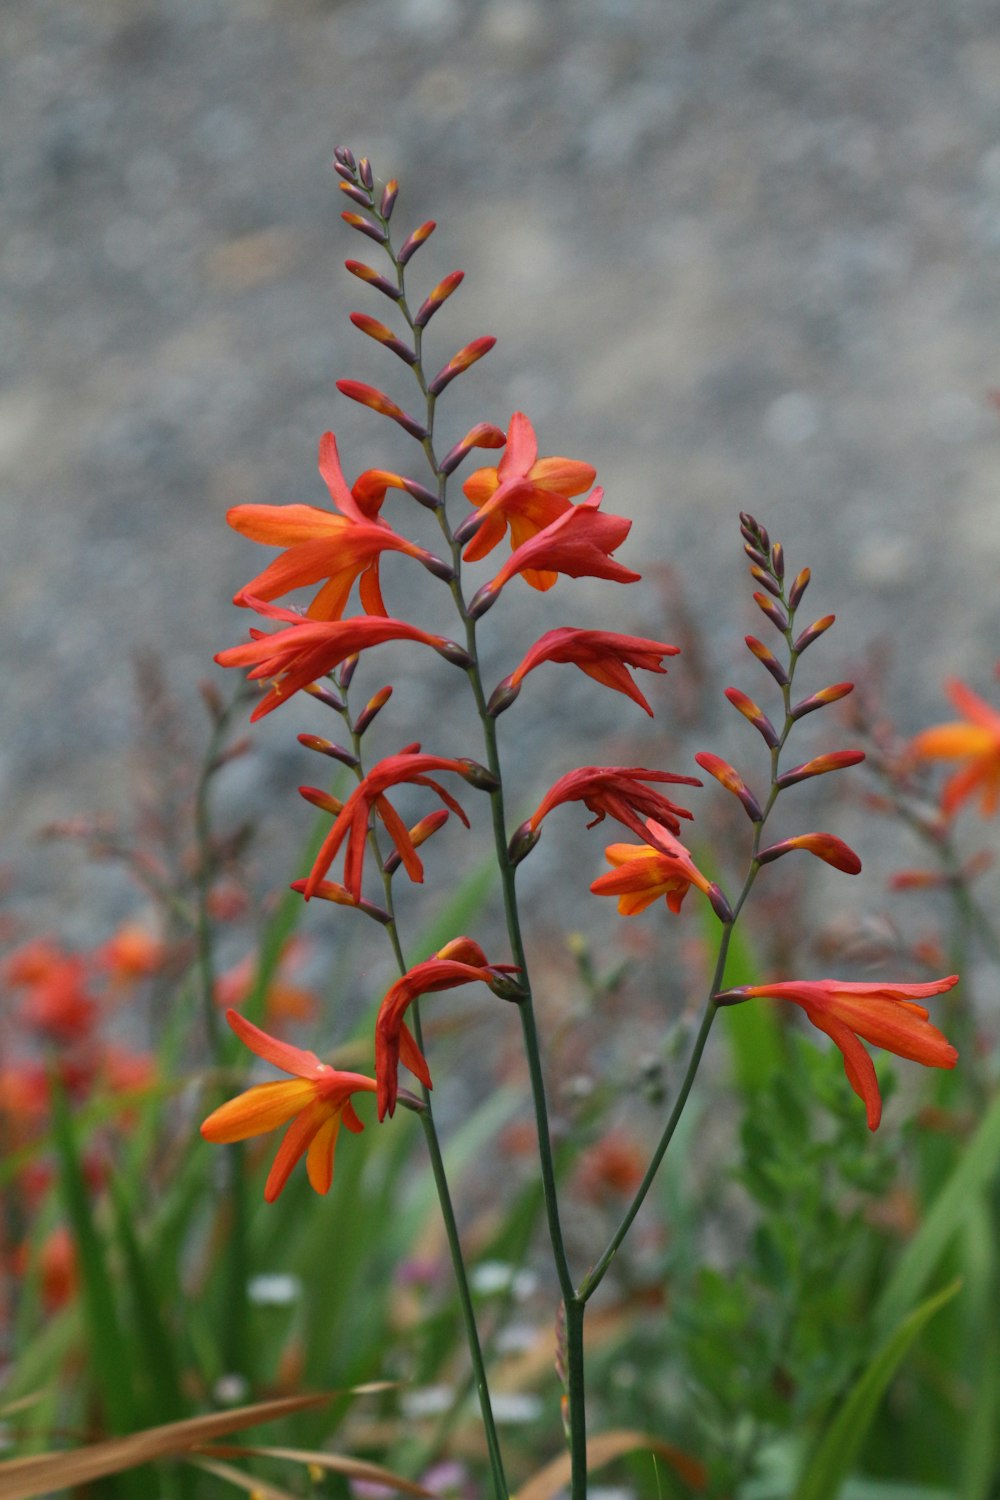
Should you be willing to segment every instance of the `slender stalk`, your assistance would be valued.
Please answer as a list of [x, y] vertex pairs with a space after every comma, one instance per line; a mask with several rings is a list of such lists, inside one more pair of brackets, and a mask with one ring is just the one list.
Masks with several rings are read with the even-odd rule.
[[778, 781], [780, 755], [793, 725], [791, 690], [799, 653], [795, 650], [792, 626], [795, 610], [788, 604], [782, 587], [781, 602], [789, 617], [784, 633], [789, 650], [787, 681], [782, 684], [784, 723], [777, 745], [771, 749], [770, 791], [759, 821], [755, 822], [748, 868], [733, 910], [732, 920], [724, 925], [702, 1019], [676, 1099], [643, 1178], [604, 1252], [580, 1283], [576, 1296], [585, 1304], [599, 1286], [626, 1236], [646, 1197], [682, 1116], [698, 1072], [719, 1005], [715, 998], [722, 984], [733, 931], [761, 868], [758, 857], [763, 829], [780, 792]]
[[451, 555], [453, 574], [451, 590], [456, 609], [464, 625], [470, 662], [467, 672], [482, 726], [488, 766], [498, 785], [490, 794], [496, 856], [501, 878], [508, 934], [513, 960], [520, 968], [519, 983], [523, 992], [518, 1004], [535, 1116], [546, 1217], [558, 1281], [566, 1310], [568, 1332], [572, 1324], [575, 1354], [568, 1390], [570, 1405], [570, 1444], [573, 1462], [572, 1500], [586, 1500], [586, 1439], [583, 1379], [582, 1305], [577, 1304], [560, 1218], [554, 1156], [551, 1142], [545, 1085], [527, 961], [521, 930], [513, 866], [509, 855], [500, 760], [494, 719], [487, 713], [487, 701], [478, 664], [475, 622], [469, 614], [461, 587], [461, 548], [453, 536], [445, 508], [447, 477], [436, 457], [433, 436], [436, 396], [429, 391], [422, 361], [422, 327], [417, 324], [406, 300], [404, 268], [393, 247], [388, 222], [382, 215], [372, 193], [371, 211], [385, 236], [384, 247], [396, 273], [399, 306], [411, 332], [415, 358], [412, 368], [426, 403], [426, 432], [422, 445], [438, 487], [437, 519]]
[[[506, 1500], [509, 1494], [491, 1401], [484, 1359], [461, 1242], [429, 1090], [421, 1083], [422, 1108], [420, 1115], [453, 1269], [484, 1427], [496, 1500]], [[373, 822], [368, 829], [368, 841], [382, 880], [385, 906], [389, 919], [385, 924], [400, 974], [405, 975], [409, 968], [400, 937], [394, 904], [392, 873], [386, 866]], [[347, 694], [344, 688], [345, 704], [342, 715], [351, 735], [356, 764], [354, 770], [359, 783], [365, 778], [361, 736], [354, 727], [346, 702]], [[418, 1000], [409, 1009], [417, 1045], [424, 1051]]]

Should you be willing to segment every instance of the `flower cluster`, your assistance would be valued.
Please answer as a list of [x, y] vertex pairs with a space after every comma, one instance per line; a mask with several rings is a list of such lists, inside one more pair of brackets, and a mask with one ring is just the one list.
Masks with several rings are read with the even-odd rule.
[[[769, 792], [759, 796], [736, 769], [713, 752], [697, 755], [698, 767], [740, 801], [753, 829], [749, 872], [735, 901], [701, 869], [679, 835], [693, 815], [663, 788], [702, 786], [695, 775], [638, 766], [582, 766], [563, 773], [512, 837], [506, 833], [496, 720], [513, 706], [528, 675], [543, 666], [570, 664], [652, 714], [633, 673], [661, 674], [678, 649], [665, 641], [562, 623], [547, 629], [491, 691], [481, 681], [477, 643], [478, 622], [516, 582], [548, 594], [566, 577], [632, 584], [641, 576], [615, 556], [630, 534], [630, 520], [605, 510], [592, 464], [563, 456], [542, 456], [529, 416], [515, 411], [505, 429], [480, 421], [439, 458], [436, 433], [438, 400], [450, 384], [492, 349], [492, 337], [475, 337], [431, 376], [423, 365], [427, 327], [462, 282], [459, 270], [443, 278], [413, 310], [406, 278], [410, 262], [436, 227], [425, 222], [396, 245], [390, 224], [399, 191], [395, 181], [378, 188], [369, 163], [339, 150], [335, 168], [352, 206], [344, 220], [387, 256], [386, 274], [363, 261], [347, 261], [347, 270], [393, 305], [396, 330], [365, 312], [350, 315], [355, 327], [393, 355], [416, 380], [424, 410], [415, 416], [385, 391], [355, 380], [338, 381], [339, 393], [408, 432], [430, 469], [424, 478], [376, 467], [348, 483], [333, 433], [320, 439], [319, 470], [331, 504], [237, 505], [227, 520], [245, 538], [282, 550], [237, 592], [235, 603], [276, 628], [252, 627], [249, 642], [218, 653], [221, 666], [245, 668], [266, 690], [251, 716], [258, 719], [304, 691], [341, 717], [344, 741], [305, 733], [300, 742], [349, 769], [356, 783], [346, 798], [309, 785], [301, 793], [332, 820], [317, 857], [296, 890], [359, 911], [389, 929], [401, 973], [382, 999], [374, 1029], [375, 1077], [341, 1072], [308, 1053], [273, 1039], [231, 1011], [229, 1024], [252, 1051], [292, 1076], [292, 1082], [261, 1084], [213, 1112], [202, 1128], [208, 1140], [231, 1141], [289, 1125], [267, 1182], [266, 1197], [275, 1198], [301, 1155], [314, 1188], [327, 1191], [339, 1125], [361, 1129], [351, 1098], [359, 1092], [375, 1092], [379, 1120], [393, 1113], [398, 1099], [428, 1111], [431, 1076], [416, 1018], [419, 997], [467, 984], [483, 984], [496, 996], [530, 1006], [530, 982], [517, 926], [510, 927], [511, 961], [492, 961], [471, 937], [457, 937], [421, 963], [406, 964], [396, 916], [393, 878], [424, 879], [420, 847], [454, 819], [469, 827], [470, 813], [451, 788], [453, 777], [489, 797], [508, 912], [514, 900], [514, 869], [532, 850], [550, 813], [568, 803], [582, 803], [596, 824], [610, 818], [640, 842], [608, 845], [610, 871], [592, 882], [594, 894], [617, 897], [620, 914], [631, 918], [660, 900], [676, 915], [691, 888], [705, 898], [721, 925], [721, 956], [712, 1007], [767, 995], [790, 999], [835, 1040], [873, 1128], [880, 1116], [874, 1070], [857, 1037], [935, 1066], [952, 1066], [955, 1053], [906, 997], [936, 993], [950, 986], [854, 986], [796, 981], [724, 991], [719, 988], [728, 935], [761, 868], [800, 849], [841, 871], [857, 874], [861, 862], [842, 840], [826, 832], [802, 832], [765, 845], [761, 835], [778, 795], [800, 782], [854, 765], [863, 755], [854, 749], [825, 752], [786, 769], [778, 763], [796, 722], [851, 692], [851, 683], [837, 683], [793, 703], [791, 689], [798, 657], [834, 623], [828, 615], [796, 633], [793, 619], [810, 580], [807, 568], [786, 586], [783, 549], [746, 513], [740, 518], [760, 610], [784, 641], [784, 658], [752, 635], [746, 645], [781, 690], [785, 723], [776, 725], [742, 689], [728, 688], [726, 698], [762, 738], [770, 757]], [[428, 647], [469, 680], [482, 726], [484, 759], [411, 744], [370, 761], [365, 735], [392, 695], [385, 686], [356, 711], [349, 694], [359, 657], [390, 641]], [[456, 640], [393, 615], [383, 596], [379, 564], [387, 551], [418, 565], [455, 604]], [[448, 481], [476, 450], [503, 450], [466, 477], [461, 489], [470, 508], [456, 521], [449, 510]], [[439, 525], [440, 555], [406, 534], [405, 507], [414, 505]], [[506, 545], [510, 552], [486, 581], [467, 591], [468, 570]], [[429, 791], [434, 803], [409, 827], [398, 802]], [[399, 1094], [400, 1063], [418, 1079], [422, 1098]], [[308, 594], [301, 605], [287, 599], [299, 589]]]

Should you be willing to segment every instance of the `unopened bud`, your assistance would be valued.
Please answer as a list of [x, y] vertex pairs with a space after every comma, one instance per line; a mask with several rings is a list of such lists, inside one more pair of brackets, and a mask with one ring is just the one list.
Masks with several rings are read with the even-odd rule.
[[779, 737], [769, 719], [754, 701], [736, 688], [727, 688], [724, 693], [729, 702], [757, 729], [771, 750], [779, 746]]
[[366, 264], [353, 260], [346, 260], [345, 265], [346, 269], [361, 280], [379, 290], [393, 300], [398, 302], [401, 295], [399, 288]]
[[540, 833], [532, 829], [528, 820], [516, 829], [510, 840], [508, 848], [508, 856], [512, 866], [518, 865], [531, 851], [539, 841]]
[[354, 312], [350, 314], [350, 321], [361, 331], [389, 349], [407, 364], [412, 365], [416, 363], [416, 353], [405, 345], [386, 325], [366, 314]]
[[770, 574], [762, 567], [755, 565], [751, 567], [752, 576], [760, 585], [776, 598], [781, 599], [781, 587]]
[[386, 184], [381, 197], [380, 211], [383, 219], [389, 221], [398, 194], [399, 186], [397, 179], [392, 179]]
[[783, 579], [785, 570], [783, 547], [780, 543], [775, 542], [771, 550], [771, 565], [775, 574], [779, 580]]
[[793, 643], [793, 650], [799, 655], [820, 636], [828, 630], [835, 621], [836, 615], [830, 614], [816, 621], [805, 630]]
[[786, 670], [770, 650], [754, 636], [746, 636], [745, 642], [750, 651], [765, 667], [780, 686], [784, 688], [789, 684], [789, 678]]
[[513, 684], [509, 675], [494, 689], [487, 706], [487, 712], [491, 717], [496, 718], [513, 704], [520, 692], [520, 684]]
[[811, 570], [806, 566], [798, 574], [794, 580], [788, 594], [789, 605], [793, 610], [798, 606], [811, 578]]
[[763, 821], [763, 814], [757, 799], [734, 767], [720, 757], [708, 752], [700, 752], [695, 755], [696, 763], [728, 790], [738, 797], [751, 820], [756, 823]]
[[451, 359], [428, 384], [428, 393], [432, 396], [439, 395], [451, 381], [488, 353], [495, 346], [496, 338], [492, 336], [483, 336], [476, 339], [455, 354]]
[[488, 583], [482, 586], [473, 597], [468, 606], [468, 613], [471, 619], [478, 620], [491, 608], [497, 598], [497, 592], [493, 590], [492, 585]]
[[334, 156], [336, 161], [354, 170], [356, 165], [356, 160], [351, 149], [339, 146], [334, 148]]
[[744, 551], [751, 563], [762, 569], [766, 569], [768, 562], [766, 555], [759, 550], [751, 541], [745, 541], [744, 546]]
[[422, 552], [418, 556], [421, 563], [427, 570], [442, 581], [449, 583], [454, 579], [454, 571], [451, 564], [428, 552]]
[[413, 320], [417, 327], [423, 328], [434, 314], [458, 287], [464, 279], [464, 271], [456, 270], [447, 276], [435, 287], [422, 304]]
[[461, 521], [454, 530], [453, 537], [456, 543], [463, 546], [475, 536], [485, 519], [478, 510], [474, 510]]
[[844, 750], [821, 755], [785, 773], [777, 778], [776, 785], [782, 789], [812, 777], [852, 766], [859, 763], [865, 759], [865, 752], [856, 750]]
[[[339, 905], [355, 908], [385, 926], [392, 921], [391, 915], [384, 909], [365, 899], [356, 900], [344, 886], [336, 882], [320, 880], [311, 893], [313, 897]], [[304, 878], [291, 883], [290, 889], [304, 896], [309, 884], [308, 879]]]
[[719, 886], [713, 882], [709, 884], [706, 894], [716, 914], [721, 922], [728, 924], [734, 920], [732, 910], [724, 894]]
[[838, 701], [853, 692], [854, 683], [846, 682], [835, 684], [817, 692], [802, 700], [790, 710], [790, 719], [797, 720], [828, 704]]
[[781, 632], [788, 631], [788, 620], [783, 610], [772, 600], [760, 593], [754, 592], [753, 598], [758, 607], [772, 622]]
[[439, 465], [440, 473], [450, 474], [462, 461], [474, 447], [493, 449], [504, 446], [506, 442], [506, 435], [503, 430], [489, 423], [478, 423], [446, 455]]
[[435, 221], [427, 221], [416, 229], [406, 240], [398, 253], [397, 260], [399, 264], [405, 266], [416, 251], [429, 237], [436, 227]]
[[345, 692], [349, 688], [360, 659], [359, 653], [355, 653], [344, 660], [339, 669], [338, 678], [341, 687]]
[[299, 733], [298, 740], [304, 747], [332, 758], [351, 768], [357, 767], [358, 761], [355, 755], [345, 748], [329, 740], [313, 734], [305, 733]]
[[300, 786], [298, 790], [303, 799], [319, 809], [336, 817], [343, 809], [344, 804], [338, 799], [322, 789], [309, 786]]
[[370, 195], [351, 181], [345, 180], [339, 184], [340, 190], [361, 206], [367, 208], [370, 206]]
[[358, 163], [358, 174], [365, 187], [369, 189], [373, 187], [374, 178], [369, 159], [363, 156]]
[[384, 244], [386, 239], [385, 231], [359, 214], [344, 211], [341, 215], [342, 219], [351, 227], [366, 235], [379, 244]]
[[362, 735], [392, 695], [393, 689], [388, 684], [373, 695], [355, 721], [353, 726], [354, 732], [358, 735]]
[[341, 393], [356, 402], [392, 419], [419, 442], [429, 437], [426, 427], [405, 412], [383, 392], [364, 383], [345, 379], [336, 382], [337, 388]]
[[[421, 820], [409, 830], [410, 840], [415, 849], [425, 842], [447, 822], [450, 813], [443, 809], [437, 809]], [[393, 849], [386, 858], [384, 868], [386, 874], [394, 874], [402, 862], [398, 850]]]
[[475, 761], [467, 758], [461, 758], [458, 763], [463, 767], [460, 774], [467, 783], [481, 790], [492, 792], [498, 790], [500, 784], [496, 776], [487, 768]]
[[447, 662], [467, 670], [473, 666], [473, 658], [466, 649], [457, 643], [440, 637], [435, 644], [434, 648]]
[[441, 505], [441, 498], [420, 482], [407, 478], [404, 483], [405, 490], [424, 507], [431, 510], [438, 510]]
[[312, 683], [303, 690], [317, 700], [339, 713], [344, 712], [345, 704], [338, 694], [324, 684]]

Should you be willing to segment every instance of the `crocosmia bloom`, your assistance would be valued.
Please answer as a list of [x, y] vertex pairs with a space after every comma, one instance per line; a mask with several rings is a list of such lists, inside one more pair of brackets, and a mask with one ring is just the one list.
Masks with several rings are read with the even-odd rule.
[[951, 680], [945, 684], [948, 695], [963, 718], [959, 720], [929, 728], [916, 736], [909, 749], [919, 758], [959, 761], [959, 768], [944, 784], [941, 801], [942, 809], [950, 817], [965, 800], [978, 795], [982, 814], [993, 817], [1000, 805], [1000, 713], [958, 680]]
[[679, 913], [684, 899], [692, 885], [709, 896], [713, 884], [699, 871], [687, 849], [662, 825], [650, 819], [647, 828], [651, 842], [638, 845], [624, 843], [608, 846], [604, 854], [614, 868], [594, 881], [590, 888], [593, 894], [618, 897], [618, 910], [621, 915], [632, 916], [645, 910], [662, 896], [671, 912]]
[[403, 621], [379, 616], [362, 616], [334, 621], [312, 621], [287, 610], [248, 598], [244, 600], [259, 613], [283, 621], [287, 627], [269, 635], [258, 631], [249, 643], [223, 650], [213, 658], [222, 667], [250, 667], [249, 680], [271, 680], [270, 690], [261, 700], [250, 715], [252, 722], [273, 711], [298, 691], [306, 688], [354, 654], [391, 640], [415, 641], [445, 652], [453, 648], [450, 642]]
[[532, 833], [536, 833], [543, 819], [557, 806], [570, 801], [581, 801], [594, 816], [588, 827], [592, 827], [611, 816], [645, 840], [647, 832], [645, 819], [651, 818], [675, 834], [679, 832], [681, 818], [690, 819], [692, 814], [643, 782], [671, 783], [698, 786], [702, 784], [697, 778], [641, 767], [591, 767], [579, 768], [566, 774], [555, 783], [530, 819], [528, 825]]
[[257, 1085], [215, 1110], [201, 1125], [201, 1135], [212, 1143], [230, 1143], [272, 1131], [290, 1122], [266, 1181], [264, 1196], [269, 1203], [277, 1199], [297, 1161], [305, 1154], [308, 1179], [315, 1191], [323, 1195], [329, 1190], [333, 1175], [335, 1145], [342, 1124], [355, 1134], [364, 1129], [351, 1100], [355, 1092], [376, 1092], [376, 1082], [367, 1076], [335, 1069], [310, 1052], [273, 1038], [230, 1009], [226, 1017], [231, 1028], [250, 1050], [292, 1077], [288, 1080]]
[[419, 744], [415, 743], [377, 763], [357, 786], [340, 810], [317, 856], [304, 889], [306, 900], [315, 894], [345, 840], [347, 844], [344, 885], [355, 901], [361, 900], [363, 863], [370, 818], [373, 809], [383, 823], [411, 880], [422, 882], [423, 868], [410, 831], [385, 794], [390, 787], [408, 783], [430, 788], [449, 809], [468, 827], [468, 819], [460, 804], [427, 772], [448, 770], [466, 778], [480, 770], [472, 762], [420, 752]]
[[473, 982], [493, 984], [518, 971], [515, 965], [490, 965], [481, 947], [467, 936], [453, 940], [432, 957], [414, 966], [393, 985], [384, 997], [377, 1020], [375, 1045], [379, 1120], [394, 1113], [398, 1092], [397, 1072], [400, 1061], [429, 1089], [431, 1080], [426, 1061], [403, 1018], [408, 1007], [423, 994], [439, 992]]
[[570, 506], [550, 524], [516, 547], [499, 573], [479, 590], [469, 606], [473, 614], [484, 612], [507, 583], [518, 574], [534, 574], [533, 587], [545, 589], [552, 587], [559, 573], [574, 578], [595, 577], [623, 583], [637, 582], [642, 576], [613, 559], [612, 554], [628, 535], [632, 522], [626, 518], [600, 512], [603, 490], [597, 488], [585, 501]]
[[[478, 508], [482, 523], [463, 554], [469, 562], [486, 556], [502, 539], [508, 525], [514, 550], [568, 510], [570, 497], [583, 493], [592, 486], [597, 473], [591, 465], [561, 457], [538, 458], [536, 434], [527, 416], [517, 411], [511, 418], [505, 451], [496, 467], [484, 467], [471, 474], [462, 487], [468, 499]], [[555, 583], [555, 573], [530, 568], [523, 575], [530, 585], [543, 591]]]
[[882, 1106], [875, 1067], [861, 1040], [901, 1057], [933, 1067], [954, 1068], [959, 1053], [929, 1021], [929, 1011], [916, 1001], [951, 990], [960, 976], [952, 975], [935, 981], [910, 984], [866, 984], [831, 980], [778, 982], [732, 989], [715, 996], [723, 1004], [764, 996], [789, 1001], [802, 1009], [811, 1023], [832, 1038], [842, 1054], [846, 1073], [852, 1088], [865, 1104], [869, 1129], [879, 1127]]
[[574, 664], [590, 677], [630, 698], [652, 716], [653, 711], [628, 671], [628, 666], [664, 675], [662, 657], [679, 654], [679, 647], [653, 640], [599, 630], [559, 628], [547, 632], [535, 643], [503, 686], [517, 690], [527, 673], [546, 662]]

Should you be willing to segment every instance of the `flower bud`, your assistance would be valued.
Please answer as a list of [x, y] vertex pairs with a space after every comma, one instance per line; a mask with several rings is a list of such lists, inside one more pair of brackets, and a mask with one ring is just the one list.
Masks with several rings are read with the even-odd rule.
[[406, 431], [417, 440], [423, 442], [428, 436], [427, 429], [417, 420], [406, 413], [384, 393], [364, 383], [351, 380], [340, 380], [335, 383], [341, 393], [354, 401], [394, 420]]
[[843, 682], [828, 687], [813, 694], [802, 700], [790, 710], [790, 719], [797, 720], [828, 704], [838, 701], [851, 693], [854, 687], [853, 683]]
[[836, 616], [831, 614], [816, 621], [800, 634], [793, 644], [793, 650], [799, 655], [835, 622]]
[[446, 660], [452, 664], [467, 670], [473, 665], [473, 659], [467, 650], [455, 642], [440, 638], [433, 648]]
[[503, 430], [491, 424], [483, 422], [475, 425], [445, 456], [439, 465], [440, 472], [448, 475], [461, 463], [473, 447], [493, 449], [503, 447], [506, 442], [506, 435]]
[[532, 829], [530, 823], [526, 821], [516, 829], [510, 840], [508, 848], [508, 856], [512, 866], [518, 865], [531, 851], [537, 843], [541, 835]]
[[435, 287], [422, 304], [413, 320], [417, 327], [424, 328], [434, 314], [458, 287], [464, 279], [464, 271], [456, 270], [448, 275]]
[[401, 266], [405, 266], [416, 251], [429, 237], [436, 227], [435, 221], [427, 221], [416, 229], [406, 240], [398, 253], [397, 260]]
[[[418, 848], [448, 822], [449, 814], [446, 809], [436, 809], [421, 820], [409, 830], [409, 837], [414, 848]], [[386, 858], [384, 868], [386, 874], [393, 874], [402, 862], [398, 850], [393, 849]]]
[[342, 699], [329, 687], [324, 684], [312, 683], [303, 690], [317, 700], [339, 713], [344, 711], [345, 705]]
[[344, 660], [339, 669], [338, 678], [340, 685], [344, 691], [348, 689], [360, 659], [359, 653], [355, 653]]
[[299, 733], [298, 740], [304, 747], [332, 758], [351, 768], [357, 767], [358, 761], [355, 755], [350, 751], [325, 738], [309, 733]]
[[865, 752], [855, 750], [843, 750], [822, 755], [798, 766], [778, 777], [776, 785], [782, 789], [812, 777], [852, 766], [859, 763], [865, 759]]
[[344, 265], [348, 271], [363, 281], [379, 290], [393, 300], [398, 302], [401, 295], [399, 288], [366, 264], [353, 260], [347, 260]]
[[771, 565], [776, 576], [780, 580], [784, 579], [785, 566], [783, 548], [780, 543], [775, 542], [771, 550]]
[[745, 636], [745, 642], [751, 652], [765, 667], [779, 685], [784, 688], [789, 684], [789, 678], [785, 669], [771, 651], [761, 642], [753, 636]]
[[382, 194], [380, 208], [381, 215], [384, 220], [389, 221], [398, 194], [399, 186], [397, 179], [392, 179], [386, 185]]
[[783, 610], [775, 603], [762, 594], [754, 592], [753, 598], [758, 607], [772, 622], [781, 632], [788, 631], [788, 620]]
[[706, 894], [716, 914], [721, 922], [725, 924], [732, 923], [733, 917], [732, 910], [722, 890], [716, 883], [712, 882], [707, 887]]
[[460, 758], [458, 762], [463, 768], [459, 773], [466, 782], [480, 790], [491, 792], [498, 790], [500, 783], [494, 774], [480, 763], [468, 758]]
[[367, 220], [362, 215], [346, 211], [341, 214], [342, 219], [351, 227], [366, 235], [379, 244], [384, 244], [386, 239], [385, 233], [381, 228]]
[[474, 537], [483, 523], [484, 518], [478, 510], [474, 510], [461, 521], [456, 527], [453, 534], [454, 541], [462, 547]]
[[387, 685], [373, 695], [355, 721], [353, 727], [355, 733], [359, 736], [363, 734], [391, 696], [393, 691], [392, 687]]
[[370, 206], [370, 195], [361, 188], [357, 187], [352, 181], [345, 180], [339, 184], [340, 190], [361, 206], [367, 208]]
[[411, 366], [416, 363], [416, 353], [410, 349], [384, 324], [374, 318], [362, 313], [352, 312], [349, 320], [361, 331], [382, 344]]
[[756, 858], [760, 864], [769, 863], [794, 850], [800, 849], [811, 853], [833, 867], [845, 873], [855, 874], [861, 871], [861, 859], [844, 841], [829, 833], [817, 832], [797, 836], [783, 840], [759, 852]]
[[374, 182], [373, 172], [368, 157], [362, 157], [358, 164], [358, 174], [362, 182], [367, 189], [371, 190]]
[[757, 729], [771, 750], [779, 746], [779, 737], [770, 721], [756, 703], [738, 689], [728, 687], [724, 693], [729, 702]]
[[469, 603], [468, 608], [468, 613], [471, 619], [478, 620], [493, 606], [497, 597], [497, 592], [493, 590], [491, 584], [485, 584], [477, 592]]
[[310, 804], [335, 817], [343, 810], [344, 804], [338, 799], [322, 789], [308, 786], [300, 786], [298, 790], [300, 795]]
[[[389, 913], [382, 908], [364, 899], [356, 900], [344, 886], [332, 881], [321, 880], [311, 894], [317, 898], [340, 905], [354, 907], [384, 925], [388, 924], [392, 919]], [[291, 883], [290, 888], [300, 894], [305, 895], [308, 882], [304, 877]]]
[[789, 606], [793, 609], [797, 608], [808, 585], [811, 577], [811, 570], [807, 567], [802, 569], [796, 577], [789, 591], [788, 598]]
[[766, 569], [768, 564], [768, 560], [765, 554], [760, 551], [751, 541], [745, 541], [744, 546], [744, 551], [751, 563], [761, 569]]
[[763, 815], [757, 799], [736, 770], [728, 763], [721, 758], [709, 752], [700, 752], [695, 755], [696, 763], [728, 790], [738, 797], [751, 820], [756, 823], [763, 821]]
[[520, 684], [513, 685], [509, 675], [494, 690], [489, 700], [487, 711], [491, 717], [496, 718], [513, 704], [520, 692]]
[[334, 156], [337, 163], [347, 166], [352, 171], [356, 168], [356, 160], [351, 149], [339, 146], [334, 148]]
[[751, 573], [754, 579], [765, 589], [776, 598], [781, 599], [781, 585], [763, 568], [754, 564], [751, 568]]
[[474, 340], [455, 354], [451, 359], [428, 384], [428, 393], [432, 396], [438, 396], [451, 381], [488, 353], [495, 346], [496, 338], [492, 336], [483, 336]]

